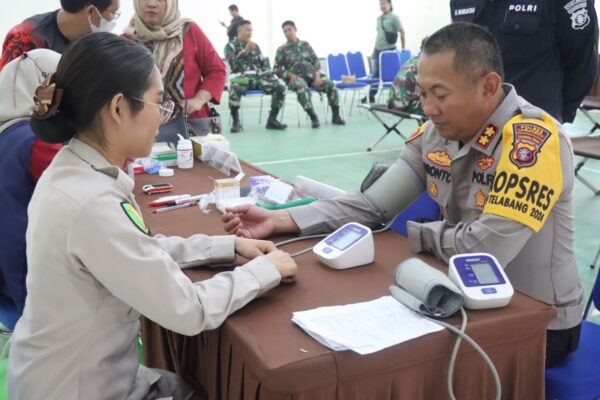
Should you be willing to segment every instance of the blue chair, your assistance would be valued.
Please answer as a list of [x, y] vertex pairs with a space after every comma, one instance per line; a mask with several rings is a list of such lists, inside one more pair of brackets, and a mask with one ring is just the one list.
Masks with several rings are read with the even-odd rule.
[[412, 58], [412, 54], [411, 54], [410, 50], [402, 50], [400, 51], [399, 52], [400, 64], [400, 68], [405, 63]]
[[327, 67], [329, 79], [330, 79], [335, 83], [338, 90], [344, 92], [344, 96], [341, 102], [342, 108], [346, 101], [346, 96], [348, 91], [352, 91], [352, 96], [350, 110], [350, 116], [353, 108], [356, 91], [362, 90], [368, 87], [368, 84], [364, 82], [346, 83], [342, 83], [342, 77], [350, 75], [348, 64], [344, 54], [336, 53], [338, 54], [329, 54], [327, 57]]
[[550, 399], [567, 400], [595, 400], [600, 398], [600, 352], [600, 325], [585, 320], [589, 315], [592, 304], [596, 309], [600, 309], [600, 277], [597, 276], [589, 299], [584, 312], [584, 320], [581, 327], [581, 336], [578, 349], [569, 355], [559, 365], [546, 369], [545, 377], [546, 397]]
[[359, 51], [355, 52], [347, 52], [346, 57], [350, 74], [355, 76], [358, 82], [363, 82], [369, 84], [369, 85], [378, 83], [380, 79], [367, 75], [365, 60], [362, 53]]
[[378, 101], [379, 102], [384, 89], [389, 89], [391, 86], [393, 81], [401, 67], [400, 54], [397, 50], [393, 50], [391, 51], [382, 51], [379, 55], [379, 78]]
[[407, 221], [424, 222], [437, 221], [441, 219], [441, 214], [439, 206], [431, 197], [427, 191], [425, 191], [405, 209], [399, 213], [391, 227], [392, 230], [408, 238]]

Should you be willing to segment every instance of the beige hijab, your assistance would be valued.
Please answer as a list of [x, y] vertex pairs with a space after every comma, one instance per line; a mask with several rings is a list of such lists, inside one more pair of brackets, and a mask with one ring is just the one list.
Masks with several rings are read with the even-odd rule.
[[3, 94], [0, 98], [0, 134], [13, 124], [23, 120], [29, 120], [33, 112], [34, 106], [34, 96], [36, 88], [42, 83], [47, 75], [55, 72], [61, 56], [60, 54], [48, 49], [36, 49], [30, 51], [19, 57], [13, 60], [4, 67], [0, 73], [0, 88], [3, 88]]
[[140, 16], [141, 5], [139, 4], [144, 0], [134, 0], [135, 14], [129, 25], [125, 30], [125, 33], [150, 46], [152, 50], [154, 59], [164, 79], [173, 61], [183, 49], [183, 30], [186, 23], [191, 22], [191, 19], [186, 18], [182, 18], [178, 6], [178, 0], [167, 0], [167, 10], [164, 18], [160, 25], [152, 28], [149, 27], [145, 24]]

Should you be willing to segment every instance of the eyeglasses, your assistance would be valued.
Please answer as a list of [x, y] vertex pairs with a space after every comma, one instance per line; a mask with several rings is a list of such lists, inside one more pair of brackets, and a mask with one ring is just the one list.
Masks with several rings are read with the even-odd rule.
[[103, 11], [107, 11], [113, 15], [113, 19], [116, 20], [118, 20], [121, 15], [121, 12], [118, 10], [114, 11], [107, 8]]
[[172, 114], [175, 107], [175, 103], [173, 101], [169, 100], [164, 101], [160, 104], [149, 102], [139, 98], [128, 96], [126, 96], [134, 100], [140, 101], [140, 102], [158, 107], [160, 114], [161, 119], [160, 124], [163, 125], [168, 121]]

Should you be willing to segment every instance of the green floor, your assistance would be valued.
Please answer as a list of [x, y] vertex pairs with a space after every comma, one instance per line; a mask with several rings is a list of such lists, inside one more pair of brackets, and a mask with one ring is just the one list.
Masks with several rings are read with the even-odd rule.
[[[324, 122], [325, 103], [317, 96], [312, 95], [322, 124], [319, 129], [312, 129], [303, 111], [299, 113], [300, 126], [298, 126], [298, 108], [294, 96], [288, 93], [287, 103], [283, 118], [288, 127], [284, 132], [264, 130], [265, 120], [269, 110], [269, 97], [264, 98], [262, 122], [258, 124], [260, 105], [260, 97], [245, 98], [242, 104], [243, 132], [236, 134], [229, 134], [229, 113], [226, 92], [218, 109], [222, 116], [225, 135], [240, 158], [256, 165], [273, 174], [293, 182], [298, 174], [312, 178], [346, 190], [357, 189], [374, 160], [391, 162], [397, 158], [405, 142], [395, 134], [390, 134], [370, 152], [365, 152], [366, 148], [384, 132], [384, 128], [374, 118], [369, 118], [365, 110], [357, 108], [355, 104], [349, 117], [351, 93], [347, 97], [345, 110], [347, 125], [339, 127]], [[595, 278], [595, 271], [589, 267], [600, 241], [597, 230], [600, 225], [600, 198], [596, 198], [591, 191], [577, 180], [575, 186], [575, 247], [580, 276], [586, 291], [586, 299]], [[583, 115], [579, 114], [573, 124], [567, 124], [567, 131], [573, 136], [585, 134], [592, 125]], [[600, 187], [600, 163], [590, 159], [580, 173]], [[413, 121], [404, 121], [399, 128], [407, 136], [415, 130], [418, 125]], [[383, 118], [392, 123], [394, 118]]]

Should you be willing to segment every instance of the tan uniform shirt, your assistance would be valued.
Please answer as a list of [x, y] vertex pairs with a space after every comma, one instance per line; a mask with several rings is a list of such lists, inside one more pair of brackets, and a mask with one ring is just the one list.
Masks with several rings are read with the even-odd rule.
[[[559, 124], [542, 111], [519, 97], [511, 85], [503, 85], [507, 96], [471, 141], [461, 146], [455, 141], [447, 141], [438, 134], [433, 124], [428, 124], [409, 140], [401, 156], [420, 176], [430, 194], [440, 206], [445, 220], [421, 224], [410, 222], [408, 227], [411, 249], [416, 252], [429, 251], [446, 262], [453, 254], [473, 252], [488, 252], [498, 257], [514, 287], [557, 307], [558, 317], [550, 324], [549, 329], [567, 329], [580, 323], [583, 304], [583, 291], [578, 276], [573, 249], [573, 155], [570, 141]], [[307, 206], [290, 209], [290, 214], [304, 234], [330, 231], [350, 221], [374, 225], [382, 219], [361, 193], [348, 193], [333, 200], [317, 202]]]
[[154, 237], [146, 233], [132, 194], [134, 182], [118, 168], [112, 166], [94, 149], [75, 138], [58, 155], [39, 181], [29, 207], [29, 226], [27, 232], [27, 253], [29, 268], [27, 279], [28, 295], [23, 316], [16, 326], [10, 353], [8, 381], [10, 398], [16, 400], [57, 400], [78, 399], [84, 400], [140, 398], [148, 382], [139, 381], [157, 379], [147, 370], [138, 370], [138, 357], [135, 342], [139, 329], [140, 313], [167, 329], [186, 335], [194, 335], [204, 330], [218, 327], [227, 316], [279, 283], [281, 275], [265, 257], [260, 257], [230, 272], [221, 273], [209, 280], [193, 283], [182, 273], [181, 268], [218, 263], [232, 263], [235, 257], [233, 236]]

